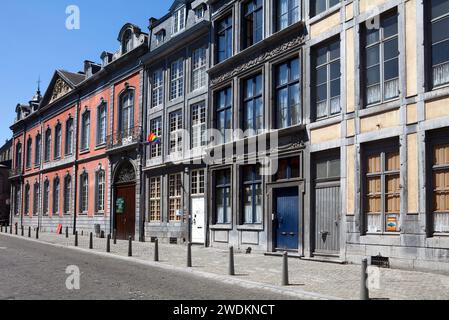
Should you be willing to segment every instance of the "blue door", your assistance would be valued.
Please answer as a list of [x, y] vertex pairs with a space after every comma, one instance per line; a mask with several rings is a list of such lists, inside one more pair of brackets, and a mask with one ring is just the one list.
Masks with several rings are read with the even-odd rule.
[[299, 242], [299, 196], [298, 187], [290, 188], [279, 189], [275, 191], [274, 203], [275, 213], [274, 227], [275, 233], [275, 242], [276, 240], [275, 248], [278, 250], [298, 250]]

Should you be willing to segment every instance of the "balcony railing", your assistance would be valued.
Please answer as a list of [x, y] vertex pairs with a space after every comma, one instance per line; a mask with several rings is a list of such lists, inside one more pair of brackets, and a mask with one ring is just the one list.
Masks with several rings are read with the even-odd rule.
[[10, 177], [14, 177], [19, 176], [23, 174], [23, 171], [21, 167], [16, 167], [18, 168], [14, 168], [10, 170]]
[[132, 128], [118, 131], [107, 137], [106, 142], [106, 146], [107, 150], [111, 150], [133, 145], [142, 141], [142, 131], [141, 127], [134, 127]]

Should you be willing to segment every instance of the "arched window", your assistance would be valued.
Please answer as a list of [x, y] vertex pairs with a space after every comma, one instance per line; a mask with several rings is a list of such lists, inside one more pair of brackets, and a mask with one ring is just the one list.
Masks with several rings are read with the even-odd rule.
[[56, 177], [53, 182], [53, 216], [59, 216], [60, 210], [60, 181], [59, 177]]
[[123, 40], [122, 46], [123, 50], [122, 49], [123, 54], [124, 54], [131, 51], [133, 48], [133, 42], [132, 35], [133, 37], [131, 30], [127, 30], [124, 35]]
[[27, 169], [31, 168], [32, 162], [32, 139], [30, 136], [27, 141], [26, 154], [26, 167]]
[[70, 175], [67, 175], [64, 180], [64, 214], [70, 214], [71, 212], [72, 189], [72, 179]]
[[97, 111], [97, 146], [101, 145], [106, 143], [107, 121], [107, 104], [104, 102], [98, 106]]
[[40, 132], [36, 137], [35, 144], [35, 157], [34, 162], [35, 160], [35, 165], [40, 165], [41, 161], [41, 157], [42, 139]]
[[72, 155], [73, 153], [73, 139], [74, 133], [73, 118], [69, 118], [66, 123], [65, 145], [65, 155]]
[[58, 123], [55, 128], [55, 139], [54, 154], [54, 158], [56, 159], [60, 159], [61, 155], [62, 134], [62, 131], [61, 124]]
[[90, 131], [90, 111], [85, 111], [83, 115], [82, 114], [81, 129], [81, 150], [84, 151], [88, 149], [89, 149]]
[[39, 215], [39, 207], [40, 189], [40, 185], [37, 181], [34, 185], [33, 200], [33, 215]]
[[105, 171], [103, 170], [99, 170], [96, 174], [96, 213], [104, 213], [105, 207], [105, 195], [106, 191], [105, 176]]
[[15, 158], [16, 169], [18, 169], [20, 170], [22, 166], [22, 146], [21, 142], [18, 142], [16, 146], [16, 160]]
[[50, 161], [51, 153], [51, 130], [49, 127], [46, 131], [45, 136], [45, 159], [44, 157], [45, 162], [49, 162]]
[[30, 211], [30, 185], [27, 183], [25, 187], [25, 205], [24, 203], [25, 209], [25, 215], [29, 215]]
[[49, 214], [49, 200], [50, 188], [50, 184], [48, 180], [47, 179], [44, 183], [43, 198], [43, 214], [44, 216], [48, 216]]
[[130, 134], [130, 128], [131, 130], [134, 126], [134, 90], [128, 90], [122, 94], [120, 101], [120, 131], [126, 135]]
[[80, 213], [87, 214], [88, 212], [88, 197], [89, 187], [88, 174], [89, 173], [85, 172], [80, 176]]

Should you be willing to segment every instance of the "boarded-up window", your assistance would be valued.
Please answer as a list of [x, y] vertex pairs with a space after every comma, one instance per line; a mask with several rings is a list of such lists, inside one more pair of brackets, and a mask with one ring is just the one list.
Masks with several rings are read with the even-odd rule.
[[366, 160], [365, 200], [365, 211], [367, 215], [367, 228], [369, 233], [395, 232], [399, 232], [400, 196], [401, 189], [400, 184], [400, 157], [399, 152], [393, 150], [391, 151], [383, 151], [371, 152], [367, 155]]
[[433, 189], [434, 204], [433, 208], [434, 216], [434, 232], [449, 232], [449, 144], [444, 145], [438, 145], [434, 147], [433, 179]]

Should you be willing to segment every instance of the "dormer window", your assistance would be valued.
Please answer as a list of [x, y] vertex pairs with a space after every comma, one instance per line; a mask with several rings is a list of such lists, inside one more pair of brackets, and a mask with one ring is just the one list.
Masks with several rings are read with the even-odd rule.
[[185, 29], [185, 25], [186, 9], [187, 8], [183, 7], [175, 11], [172, 17], [172, 25], [173, 23], [172, 32], [174, 34], [176, 34], [184, 30]]
[[156, 45], [160, 45], [164, 42], [166, 33], [165, 30], [161, 30], [155, 34], [156, 44]]
[[195, 10], [195, 16], [197, 20], [200, 20], [204, 18], [205, 16], [205, 10], [206, 12], [204, 4], [202, 4], [196, 8], [195, 8], [194, 12]]
[[123, 54], [124, 54], [131, 51], [133, 48], [133, 41], [132, 34], [131, 30], [127, 30], [123, 38], [123, 42], [122, 44], [123, 50]]

